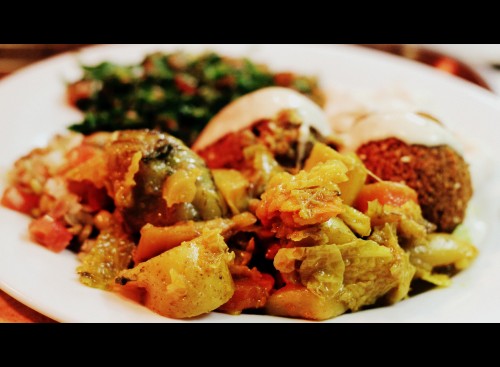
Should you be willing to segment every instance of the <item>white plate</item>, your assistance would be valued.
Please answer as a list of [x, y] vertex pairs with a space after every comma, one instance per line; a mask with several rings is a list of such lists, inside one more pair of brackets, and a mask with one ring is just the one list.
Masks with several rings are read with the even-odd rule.
[[[254, 60], [267, 63], [271, 68], [318, 75], [324, 87], [338, 86], [372, 88], [382, 88], [397, 84], [411, 91], [423, 91], [431, 97], [429, 110], [444, 121], [450, 128], [465, 137], [473, 148], [467, 151], [472, 163], [476, 193], [471, 210], [478, 220], [473, 230], [481, 253], [472, 267], [455, 277], [451, 287], [428, 292], [389, 307], [343, 315], [328, 322], [500, 322], [500, 248], [498, 244], [500, 208], [499, 173], [500, 102], [497, 97], [470, 84], [437, 72], [425, 66], [374, 51], [342, 45], [118, 45], [92, 47], [78, 54], [65, 54], [31, 66], [0, 82], [0, 172], [4, 180], [5, 173], [16, 159], [36, 146], [42, 146], [57, 132], [64, 132], [68, 125], [80, 120], [80, 114], [65, 104], [65, 82], [76, 80], [80, 75], [79, 62], [92, 63], [105, 60], [128, 63], [139, 62], [146, 53], [155, 50], [171, 51], [182, 49], [195, 53], [206, 49], [234, 56], [246, 55]], [[85, 287], [79, 283], [75, 271], [77, 264], [76, 256], [68, 251], [61, 254], [55, 254], [29, 241], [27, 235], [28, 217], [0, 207], [0, 287], [15, 298], [53, 319], [63, 322], [179, 322], [158, 315], [141, 306], [114, 294]], [[184, 322], [301, 322], [293, 319], [249, 315], [233, 316], [212, 312], [207, 316]], [[1, 192], [6, 185], [3, 181], [0, 187]]]

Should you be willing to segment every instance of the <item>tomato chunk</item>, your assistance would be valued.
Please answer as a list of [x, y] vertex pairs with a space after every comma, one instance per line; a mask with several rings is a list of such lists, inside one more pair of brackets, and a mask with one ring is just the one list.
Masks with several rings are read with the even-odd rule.
[[66, 156], [68, 163], [68, 167], [72, 168], [79, 165], [95, 156], [99, 152], [98, 148], [91, 146], [92, 145], [81, 144], [68, 152]]
[[181, 93], [191, 96], [196, 94], [197, 88], [196, 83], [197, 85], [196, 80], [188, 75], [177, 75], [174, 77], [174, 81], [177, 88]]
[[96, 91], [97, 87], [97, 83], [94, 81], [89, 81], [83, 80], [72, 84], [68, 86], [67, 91], [67, 97], [69, 104], [73, 106], [77, 106], [77, 103], [82, 100], [89, 100]]
[[274, 279], [271, 275], [259, 272], [254, 268], [247, 276], [241, 278], [237, 277], [234, 279], [235, 291], [230, 300], [219, 308], [220, 311], [232, 314], [239, 314], [248, 309], [256, 309], [264, 307], [269, 297], [274, 285]]
[[18, 211], [25, 214], [31, 215], [32, 210], [38, 207], [40, 199], [39, 196], [22, 188], [18, 186], [14, 186], [6, 189], [2, 197], [1, 202], [2, 205], [10, 209]]
[[112, 200], [107, 194], [104, 188], [99, 189], [94, 185], [90, 182], [86, 181], [76, 182], [78, 181], [68, 181], [68, 187], [71, 192], [79, 196], [81, 203], [91, 212], [96, 212], [106, 208], [112, 204]]
[[29, 229], [30, 234], [33, 240], [40, 244], [57, 253], [62, 252], [70, 243], [73, 236], [61, 222], [55, 220], [48, 215], [42, 217], [31, 222]]
[[365, 185], [362, 189], [355, 200], [354, 207], [363, 213], [367, 211], [369, 202], [376, 200], [383, 205], [401, 206], [411, 200], [418, 204], [418, 195], [416, 191], [406, 185], [399, 183], [386, 181], [376, 183], [367, 185]]

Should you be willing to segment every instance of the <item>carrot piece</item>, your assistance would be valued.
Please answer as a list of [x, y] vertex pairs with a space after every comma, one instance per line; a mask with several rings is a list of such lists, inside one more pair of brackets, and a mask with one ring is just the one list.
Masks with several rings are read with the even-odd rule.
[[357, 197], [353, 206], [358, 210], [364, 213], [367, 211], [369, 202], [377, 200], [380, 204], [384, 205], [386, 204], [399, 207], [411, 200], [418, 204], [418, 195], [416, 191], [404, 184], [387, 181], [383, 181], [372, 184], [365, 185], [361, 190]]

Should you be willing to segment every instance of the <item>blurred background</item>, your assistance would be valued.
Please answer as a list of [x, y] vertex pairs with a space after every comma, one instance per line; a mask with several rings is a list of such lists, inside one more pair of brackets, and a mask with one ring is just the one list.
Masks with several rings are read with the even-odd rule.
[[65, 51], [74, 50], [87, 45], [85, 44], [0, 44], [0, 77], [4, 76], [18, 69], [31, 63], [57, 54]]
[[[424, 63], [447, 73], [452, 74], [472, 82], [482, 87], [500, 94], [500, 44], [378, 44], [359, 44], [359, 46], [380, 50]], [[34, 62], [57, 54], [62, 52], [76, 50], [90, 44], [0, 44], [0, 78], [9, 74], [22, 67]]]
[[373, 45], [360, 45], [367, 47], [387, 52], [426, 64], [442, 71], [459, 77], [474, 83], [493, 92], [500, 93], [500, 44], [377, 44]]

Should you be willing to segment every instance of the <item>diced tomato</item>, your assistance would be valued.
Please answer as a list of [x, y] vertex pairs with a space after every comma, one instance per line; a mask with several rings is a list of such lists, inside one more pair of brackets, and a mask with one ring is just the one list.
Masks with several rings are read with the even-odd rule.
[[177, 88], [181, 93], [188, 95], [193, 95], [196, 93], [197, 89], [196, 80], [184, 75], [177, 75], [174, 77], [174, 81]]
[[85, 206], [90, 212], [96, 212], [103, 209], [106, 209], [112, 202], [111, 198], [108, 196], [105, 188], [98, 188], [90, 182], [86, 181], [68, 181], [68, 189], [73, 193], [79, 196], [81, 204]]
[[230, 300], [219, 308], [220, 311], [226, 312], [232, 314], [240, 314], [243, 310], [250, 309], [256, 309], [264, 307], [269, 297], [274, 285], [274, 278], [268, 274], [263, 274], [253, 269], [253, 277], [235, 279], [235, 291]]
[[376, 200], [383, 205], [401, 206], [411, 200], [418, 204], [418, 195], [416, 191], [406, 185], [399, 183], [387, 181], [366, 185], [362, 188], [355, 201], [354, 206], [355, 208], [363, 213], [367, 211], [369, 202]]
[[83, 80], [69, 85], [67, 89], [67, 96], [69, 104], [76, 107], [77, 102], [91, 98], [95, 90], [95, 81], [87, 81]]
[[37, 208], [39, 204], [40, 199], [39, 195], [28, 191], [19, 186], [12, 186], [14, 187], [9, 187], [5, 190], [1, 200], [1, 204], [7, 208], [21, 212], [25, 214], [31, 215], [33, 209]]
[[268, 260], [273, 260], [275, 257], [277, 253], [277, 252], [283, 247], [278, 244], [272, 244], [267, 250], [265, 254], [265, 258]]
[[276, 85], [284, 87], [288, 87], [292, 84], [295, 77], [294, 74], [287, 72], [282, 72], [284, 73], [279, 73], [274, 76], [274, 81]]
[[61, 222], [55, 220], [48, 215], [46, 215], [38, 219], [32, 221], [29, 227], [30, 234], [33, 240], [40, 244], [57, 253], [63, 251], [70, 243], [73, 236]]
[[86, 161], [91, 158], [95, 155], [98, 148], [85, 144], [81, 144], [68, 152], [67, 155], [68, 167], [72, 168]]
[[231, 88], [235, 87], [236, 81], [235, 77], [231, 75], [228, 75], [221, 78], [216, 81], [216, 87], [219, 88]]

